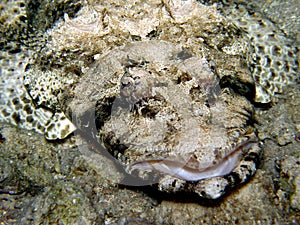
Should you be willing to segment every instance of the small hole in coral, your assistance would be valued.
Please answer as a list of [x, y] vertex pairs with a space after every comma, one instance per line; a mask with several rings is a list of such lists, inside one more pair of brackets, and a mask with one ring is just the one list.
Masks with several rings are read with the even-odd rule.
[[273, 46], [273, 54], [277, 56], [281, 55], [281, 49], [277, 46]]
[[288, 61], [285, 61], [285, 64], [284, 71], [289, 72], [290, 71], [290, 67]]
[[26, 23], [27, 19], [25, 16], [20, 16], [19, 19], [21, 22]]
[[33, 117], [31, 116], [27, 116], [26, 119], [27, 122], [32, 123], [33, 121]]
[[269, 67], [270, 67], [272, 61], [270, 57], [270, 56], [267, 55], [265, 58], [266, 60], [266, 65], [264, 66]]
[[15, 122], [17, 125], [19, 123], [21, 119], [20, 120], [20, 115], [17, 113], [15, 111], [12, 115], [12, 118]]

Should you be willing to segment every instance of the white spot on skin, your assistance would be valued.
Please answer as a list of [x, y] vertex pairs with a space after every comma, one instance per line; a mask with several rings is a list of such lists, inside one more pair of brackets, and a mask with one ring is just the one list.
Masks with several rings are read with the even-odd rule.
[[76, 130], [76, 128], [74, 124], [66, 117], [64, 113], [56, 113], [52, 118], [45, 131], [45, 135], [46, 139], [50, 140], [63, 139]]

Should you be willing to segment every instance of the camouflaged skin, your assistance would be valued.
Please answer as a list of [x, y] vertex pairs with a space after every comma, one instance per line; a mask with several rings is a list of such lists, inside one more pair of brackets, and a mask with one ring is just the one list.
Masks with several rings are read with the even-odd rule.
[[298, 48], [293, 45], [293, 41], [286, 37], [285, 33], [279, 29], [276, 25], [259, 13], [254, 11], [249, 5], [247, 1], [240, 0], [220, 1], [208, 1], [204, 0], [199, 2], [207, 4], [211, 4], [216, 3], [220, 12], [223, 15], [233, 23], [243, 30], [244, 42], [242, 45], [247, 46], [247, 59], [253, 78], [256, 83], [255, 89], [256, 87], [255, 101], [259, 103], [270, 103], [277, 93], [282, 93], [284, 86], [295, 83], [299, 75], [299, 64], [297, 56]]
[[[41, 71], [41, 78], [37, 73], [25, 68], [33, 54], [27, 48], [11, 47], [10, 53], [1, 50], [1, 78], [0, 121], [9, 122], [18, 126], [44, 134], [48, 140], [65, 138], [76, 129], [73, 123], [66, 117], [65, 112], [70, 119], [72, 115], [79, 116], [78, 122], [82, 122], [82, 118], [88, 110], [94, 107], [94, 101], [102, 103], [96, 106], [101, 124], [110, 116], [106, 110], [110, 108], [112, 101], [121, 93], [118, 84], [128, 85], [134, 77], [123, 76], [109, 82], [104, 81], [99, 86], [99, 90], [93, 93], [93, 102], [79, 102], [82, 107], [74, 108], [70, 105], [65, 105], [64, 98], [73, 97], [73, 93], [64, 96], [57, 94], [65, 89], [69, 89], [76, 83], [60, 76], [58, 70]], [[256, 89], [255, 101], [261, 103], [268, 103], [272, 101], [276, 93], [281, 93], [283, 87], [297, 80], [298, 64], [296, 56], [297, 50], [279, 29], [270, 21], [258, 13], [254, 12], [247, 6], [245, 1], [222, 1], [218, 6], [219, 11], [239, 29], [243, 31], [242, 34], [243, 38], [234, 43], [232, 48], [227, 46], [222, 49], [224, 53], [233, 54], [239, 54], [245, 50]], [[236, 170], [245, 172], [228, 175], [223, 184], [215, 183], [225, 190], [247, 180], [255, 172], [260, 150], [255, 144], [249, 151], [248, 156], [243, 156], [246, 163], [241, 167], [243, 160]], [[18, 14], [11, 20], [10, 18], [3, 24], [8, 25], [11, 21], [13, 26], [8, 26], [11, 38], [19, 35], [25, 26], [26, 13], [21, 1], [13, 2], [19, 10], [13, 10]], [[187, 22], [181, 14], [187, 12], [195, 12], [184, 7], [180, 10], [172, 5], [175, 1], [164, 1], [176, 24]], [[146, 89], [142, 89], [140, 94], [131, 95], [129, 102], [134, 102], [139, 99], [138, 95], [145, 95], [146, 99], [154, 95], [151, 91], [154, 81], [149, 82]], [[69, 19], [65, 22], [79, 30], [85, 28], [83, 38], [88, 32], [92, 33], [97, 31], [94, 27], [99, 23], [88, 24], [84, 26], [74, 24]], [[146, 39], [148, 34], [155, 26], [149, 26], [147, 31], [141, 33], [132, 26], [127, 27], [125, 22], [123, 29], [128, 28], [131, 33]], [[203, 193], [195, 186], [189, 186], [189, 183], [183, 185], [183, 181], [178, 181], [178, 185], [198, 193]], [[144, 112], [138, 103], [132, 108], [139, 113]], [[163, 183], [167, 184], [170, 180], [166, 175], [165, 182], [160, 182], [161, 190], [165, 189]], [[201, 180], [198, 186], [203, 182], [202, 189], [213, 190]], [[111, 59], [101, 59], [105, 60], [113, 60], [112, 66], [118, 67], [118, 62]], [[188, 35], [193, 35], [193, 29], [185, 29]], [[207, 191], [202, 195], [213, 196], [218, 196]], [[20, 25], [16, 33], [14, 28], [14, 24]], [[7, 12], [2, 9], [1, 16], [6, 16]], [[218, 42], [217, 35], [211, 43]], [[123, 91], [123, 96], [129, 96], [127, 92]], [[83, 130], [83, 125], [87, 125], [83, 123], [78, 125]], [[103, 91], [99, 99], [98, 91]], [[96, 126], [95, 131], [104, 124]], [[84, 95], [88, 92], [83, 91], [79, 93]], [[140, 59], [135, 62], [140, 63], [144, 61]], [[215, 191], [223, 194], [225, 191]], [[128, 65], [133, 62], [127, 61]], [[97, 71], [98, 67], [92, 68]], [[212, 1], [201, 1], [207, 3]], [[96, 11], [102, 9], [98, 7]], [[179, 40], [174, 38], [175, 42]], [[223, 178], [215, 178], [219, 180]]]
[[[92, 137], [98, 137], [100, 142], [104, 142], [106, 148], [126, 169], [127, 173], [145, 180], [150, 184], [158, 180], [158, 189], [165, 192], [192, 192], [202, 197], [214, 199], [218, 198], [237, 185], [246, 182], [255, 173], [261, 152], [251, 125], [247, 124], [252, 118], [253, 108], [250, 102], [244, 97], [237, 94], [226, 88], [220, 88], [218, 77], [211, 69], [206, 59], [195, 56], [177, 44], [163, 41], [146, 41], [132, 43], [120, 48], [115, 49], [102, 56], [90, 69], [86, 76], [82, 78], [73, 92], [75, 96], [70, 103], [67, 111], [71, 112], [78, 128]], [[238, 159], [232, 163], [233, 168], [219, 176], [209, 174], [209, 179], [196, 178], [191, 180], [181, 178], [175, 173], [149, 168], [144, 169], [144, 162], [154, 163], [157, 167], [175, 165], [175, 169], [197, 170], [196, 175], [202, 171], [216, 166], [222, 171], [227, 169], [223, 165], [234, 157], [239, 154]], [[107, 108], [110, 114], [105, 117], [102, 113], [103, 108]]]

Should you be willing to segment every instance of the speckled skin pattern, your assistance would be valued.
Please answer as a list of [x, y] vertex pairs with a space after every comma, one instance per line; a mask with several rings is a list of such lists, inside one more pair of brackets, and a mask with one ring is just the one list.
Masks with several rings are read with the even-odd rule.
[[[37, 53], [43, 44], [43, 39], [39, 31], [33, 32], [30, 28], [40, 25], [39, 21], [29, 28], [29, 14], [31, 13], [26, 1], [19, 0], [15, 1], [5, 1], [0, 3], [0, 21], [1, 19], [0, 45], [0, 122], [7, 122], [14, 125], [43, 134], [48, 140], [63, 139], [75, 130], [74, 126], [66, 116], [61, 111], [53, 109], [53, 107], [35, 100], [36, 96], [32, 95], [33, 91], [27, 91], [26, 87], [26, 80], [24, 83], [24, 76], [29, 64], [34, 64]], [[38, 94], [41, 101], [45, 93], [49, 93], [61, 81], [54, 83], [48, 78], [48, 82]], [[31, 77], [27, 81], [34, 79], [34, 74], [30, 74]], [[63, 89], [63, 81], [59, 87]], [[47, 79], [40, 77], [40, 81]], [[43, 26], [48, 26], [45, 24], [40, 24]]]
[[220, 12], [228, 19], [231, 21], [244, 31], [245, 42], [244, 45], [248, 45], [248, 62], [253, 77], [256, 83], [256, 92], [255, 101], [261, 103], [267, 103], [271, 102], [275, 94], [282, 93], [284, 86], [295, 83], [298, 78], [299, 80], [299, 64], [297, 56], [298, 47], [293, 45], [293, 40], [289, 40], [284, 33], [273, 23], [259, 13], [252, 10], [251, 5], [247, 5], [247, 1], [233, 0], [226, 1], [204, 0], [201, 3], [209, 4], [216, 3]]

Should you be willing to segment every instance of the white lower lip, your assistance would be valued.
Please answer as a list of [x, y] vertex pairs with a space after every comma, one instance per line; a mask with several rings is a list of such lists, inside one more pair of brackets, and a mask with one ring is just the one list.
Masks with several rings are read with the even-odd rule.
[[148, 160], [135, 163], [130, 167], [130, 170], [151, 170], [158, 171], [162, 173], [167, 174], [180, 179], [190, 181], [197, 181], [205, 179], [219, 176], [223, 176], [229, 174], [239, 163], [242, 157], [244, 151], [250, 149], [254, 142], [250, 141], [239, 147], [232, 153], [226, 157], [217, 164], [205, 168], [199, 169], [192, 168], [182, 162], [175, 161], [169, 160]]

